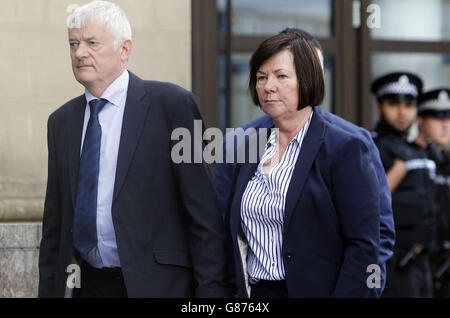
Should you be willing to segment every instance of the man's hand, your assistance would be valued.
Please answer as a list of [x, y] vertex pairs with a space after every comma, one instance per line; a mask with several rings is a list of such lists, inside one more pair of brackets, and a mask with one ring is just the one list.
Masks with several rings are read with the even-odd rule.
[[393, 193], [398, 186], [406, 175], [408, 171], [406, 166], [406, 162], [400, 159], [394, 159], [394, 162], [391, 168], [386, 174], [387, 179], [388, 183], [391, 193]]

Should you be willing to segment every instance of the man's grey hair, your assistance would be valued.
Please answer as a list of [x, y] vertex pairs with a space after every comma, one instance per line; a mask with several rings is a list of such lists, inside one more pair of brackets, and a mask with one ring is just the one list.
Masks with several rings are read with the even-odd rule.
[[132, 39], [132, 33], [129, 21], [124, 11], [118, 6], [113, 3], [106, 1], [102, 1], [96, 0], [75, 9], [75, 11], [71, 14], [67, 20], [67, 27], [70, 29], [74, 28], [81, 29], [93, 23], [101, 24], [105, 24], [114, 40], [114, 51], [117, 51], [118, 47], [123, 41]]

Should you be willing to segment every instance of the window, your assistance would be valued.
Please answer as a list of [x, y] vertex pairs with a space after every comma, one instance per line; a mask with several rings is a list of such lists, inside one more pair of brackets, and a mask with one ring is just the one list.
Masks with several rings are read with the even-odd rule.
[[[370, 69], [366, 69], [363, 81], [368, 85], [376, 78], [388, 72], [401, 71], [408, 71], [418, 75], [423, 79], [425, 91], [444, 86], [450, 86], [450, 22], [447, 17], [450, 12], [450, 0], [431, 0], [427, 1], [415, 0], [398, 0], [394, 1], [384, 0], [372, 0], [371, 3], [379, 6], [381, 17], [381, 28], [374, 28], [366, 32], [365, 50], [367, 55], [361, 57], [369, 61]], [[365, 101], [372, 106], [372, 110], [367, 110], [364, 123], [373, 125], [376, 120], [373, 111], [376, 100], [367, 96]]]
[[[260, 110], [253, 105], [248, 92], [249, 60], [252, 53], [263, 40], [287, 27], [299, 27], [314, 35], [322, 45], [325, 58], [326, 97], [323, 108], [371, 130], [375, 122], [374, 103], [370, 89], [372, 80], [383, 73], [404, 70], [418, 73], [424, 80], [426, 90], [439, 86], [450, 86], [450, 20], [445, 18], [450, 15], [450, 0], [338, 0], [192, 0], [193, 11], [193, 89], [200, 102], [207, 126], [226, 127], [236, 127], [261, 114]], [[379, 12], [381, 28], [373, 27], [367, 22], [371, 17], [370, 5], [375, 5]]]

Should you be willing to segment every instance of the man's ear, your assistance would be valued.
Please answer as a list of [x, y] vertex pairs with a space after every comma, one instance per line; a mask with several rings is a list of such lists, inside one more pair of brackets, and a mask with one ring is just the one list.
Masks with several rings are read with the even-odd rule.
[[129, 57], [131, 54], [133, 46], [133, 44], [131, 40], [125, 40], [122, 44], [120, 50], [121, 50], [120, 52], [122, 61], [124, 62], [128, 61]]
[[417, 116], [417, 124], [419, 129], [421, 129], [424, 123], [424, 118], [421, 116]]
[[376, 107], [376, 113], [379, 119], [381, 116], [381, 106], [379, 103]]

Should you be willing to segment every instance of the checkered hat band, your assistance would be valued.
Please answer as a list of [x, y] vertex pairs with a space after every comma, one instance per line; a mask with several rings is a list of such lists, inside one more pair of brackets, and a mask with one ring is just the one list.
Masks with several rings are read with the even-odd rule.
[[390, 83], [383, 86], [378, 90], [377, 96], [380, 97], [390, 94], [407, 95], [412, 95], [413, 97], [417, 97], [418, 95], [418, 91], [416, 86], [410, 83], [400, 83], [396, 82], [394, 83]]
[[429, 101], [422, 103], [419, 106], [419, 110], [422, 111], [430, 110], [437, 111], [446, 111], [450, 110], [450, 101], [433, 100], [429, 100]]

